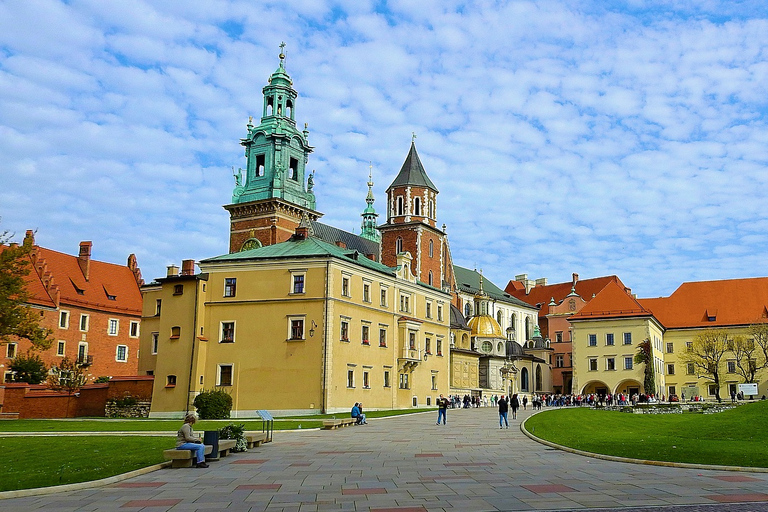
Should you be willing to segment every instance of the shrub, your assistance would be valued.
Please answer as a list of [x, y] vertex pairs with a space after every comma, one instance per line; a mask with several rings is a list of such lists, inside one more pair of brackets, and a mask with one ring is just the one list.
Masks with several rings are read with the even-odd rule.
[[45, 381], [48, 375], [48, 370], [45, 364], [39, 355], [29, 352], [25, 354], [19, 354], [9, 365], [8, 369], [14, 372], [14, 382], [23, 382], [31, 384], [39, 384]]
[[245, 424], [236, 425], [231, 423], [230, 424], [219, 429], [219, 433], [220, 439], [235, 439], [237, 442], [235, 448], [231, 451], [238, 452], [246, 452], [247, 444], [244, 433], [245, 431]]
[[111, 377], [107, 376], [100, 376], [94, 380], [94, 383], [98, 384], [103, 383], [107, 383], [109, 382]]
[[233, 403], [233, 400], [230, 394], [222, 390], [208, 390], [202, 392], [195, 397], [193, 404], [196, 408], [200, 419], [225, 419], [229, 418]]

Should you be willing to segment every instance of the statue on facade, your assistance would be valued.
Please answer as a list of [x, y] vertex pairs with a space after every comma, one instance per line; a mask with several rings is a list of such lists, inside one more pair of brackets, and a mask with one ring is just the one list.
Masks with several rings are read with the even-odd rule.
[[307, 190], [308, 194], [313, 192], [314, 182], [314, 173], [315, 171], [313, 169], [312, 173], [309, 174], [307, 182]]
[[242, 169], [240, 168], [239, 167], [237, 171], [234, 170], [234, 165], [232, 168], [233, 174], [235, 181], [235, 186], [238, 187], [242, 186]]

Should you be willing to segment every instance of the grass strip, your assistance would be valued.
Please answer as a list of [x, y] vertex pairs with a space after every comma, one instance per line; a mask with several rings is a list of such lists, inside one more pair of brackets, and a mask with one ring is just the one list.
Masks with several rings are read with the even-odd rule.
[[3, 463], [0, 467], [0, 491], [16, 490], [92, 481], [124, 473], [163, 462], [162, 450], [175, 446], [175, 437], [83, 437], [24, 437], [0, 438], [0, 450], [3, 454]]
[[615, 456], [657, 461], [752, 467], [768, 467], [768, 446], [765, 441], [768, 436], [768, 402], [758, 402], [715, 414], [632, 414], [583, 408], [573, 408], [546, 411], [530, 417], [525, 423], [526, 429], [536, 436], [554, 443], [589, 452]]

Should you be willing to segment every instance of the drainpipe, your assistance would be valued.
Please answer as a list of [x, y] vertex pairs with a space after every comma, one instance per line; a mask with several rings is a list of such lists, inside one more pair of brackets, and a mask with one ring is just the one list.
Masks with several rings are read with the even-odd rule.
[[185, 415], [189, 414], [190, 402], [190, 398], [192, 390], [192, 382], [194, 363], [195, 344], [197, 328], [198, 305], [199, 281], [196, 279], [195, 286], [194, 314], [193, 319], [192, 346], [190, 360], [190, 364], [188, 386], [188, 391], [186, 399], [186, 410]]
[[323, 362], [322, 395], [322, 406], [321, 413], [326, 415], [327, 397], [327, 371], [328, 349], [327, 327], [329, 299], [329, 289], [330, 273], [329, 269], [330, 265], [330, 261], [326, 261], [326, 273], [325, 278], [326, 282], [324, 300], [323, 334], [324, 354]]

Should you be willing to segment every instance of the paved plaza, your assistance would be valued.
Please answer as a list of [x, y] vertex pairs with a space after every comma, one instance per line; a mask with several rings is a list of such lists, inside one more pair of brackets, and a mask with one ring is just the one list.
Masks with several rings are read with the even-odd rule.
[[667, 511], [768, 511], [768, 474], [664, 467], [606, 461], [558, 451], [528, 439], [519, 429], [519, 421], [531, 412], [521, 413], [508, 429], [499, 430], [497, 412], [491, 408], [448, 410], [448, 425], [435, 426], [437, 412], [371, 420], [368, 425], [349, 427], [332, 431], [276, 432], [272, 443], [216, 461], [207, 469], [164, 469], [108, 486], [52, 495], [0, 500], [0, 510], [91, 511], [201, 511], [205, 510], [297, 512], [332, 511], [482, 511], [604, 509], [635, 507], [641, 511], [663, 508]]

